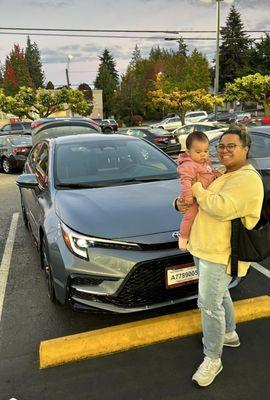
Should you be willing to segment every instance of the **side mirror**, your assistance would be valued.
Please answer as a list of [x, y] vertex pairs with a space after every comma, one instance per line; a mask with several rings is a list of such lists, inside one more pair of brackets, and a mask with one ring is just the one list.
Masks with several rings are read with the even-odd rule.
[[38, 187], [38, 185], [39, 185], [36, 177], [35, 174], [22, 174], [17, 178], [16, 183], [20, 188], [30, 189], [34, 189]]

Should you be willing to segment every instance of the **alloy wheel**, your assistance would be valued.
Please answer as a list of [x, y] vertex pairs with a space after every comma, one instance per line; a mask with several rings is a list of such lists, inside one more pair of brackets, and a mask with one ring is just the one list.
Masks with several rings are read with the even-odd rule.
[[9, 173], [11, 172], [11, 166], [9, 160], [6, 158], [4, 158], [2, 162], [2, 167], [4, 172], [8, 174]]
[[46, 242], [44, 237], [42, 241], [41, 252], [41, 257], [42, 267], [44, 268], [47, 285], [47, 293], [50, 300], [54, 303], [56, 302], [55, 292], [52, 274], [51, 267], [48, 258], [46, 250]]

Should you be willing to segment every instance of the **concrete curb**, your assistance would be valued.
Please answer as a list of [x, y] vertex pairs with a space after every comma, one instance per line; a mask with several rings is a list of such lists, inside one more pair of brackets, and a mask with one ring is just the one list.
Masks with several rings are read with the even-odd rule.
[[[80, 360], [106, 355], [130, 349], [194, 334], [201, 332], [200, 313], [198, 309], [149, 319], [106, 328], [44, 341], [40, 343], [39, 353], [40, 363], [40, 368], [42, 369]], [[249, 321], [270, 316], [270, 296], [261, 296], [235, 302], [235, 316], [238, 323]]]

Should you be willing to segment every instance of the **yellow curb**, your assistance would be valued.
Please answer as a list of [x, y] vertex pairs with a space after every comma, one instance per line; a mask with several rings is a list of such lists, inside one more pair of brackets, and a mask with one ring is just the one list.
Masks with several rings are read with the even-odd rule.
[[[144, 320], [106, 328], [44, 341], [40, 343], [39, 353], [40, 361], [40, 368], [42, 369], [84, 359], [105, 355], [155, 343], [173, 339], [201, 332], [200, 313], [198, 309]], [[235, 309], [235, 316], [238, 323], [266, 317], [270, 316], [270, 296], [262, 296], [238, 301], [234, 303]]]

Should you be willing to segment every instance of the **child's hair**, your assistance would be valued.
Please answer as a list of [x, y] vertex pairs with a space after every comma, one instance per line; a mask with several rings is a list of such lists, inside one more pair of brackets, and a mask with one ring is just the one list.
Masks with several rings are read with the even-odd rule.
[[210, 143], [209, 142], [209, 140], [206, 134], [202, 132], [196, 131], [194, 131], [188, 135], [186, 141], [186, 147], [188, 150], [190, 149], [192, 145], [195, 140], [206, 142]]

